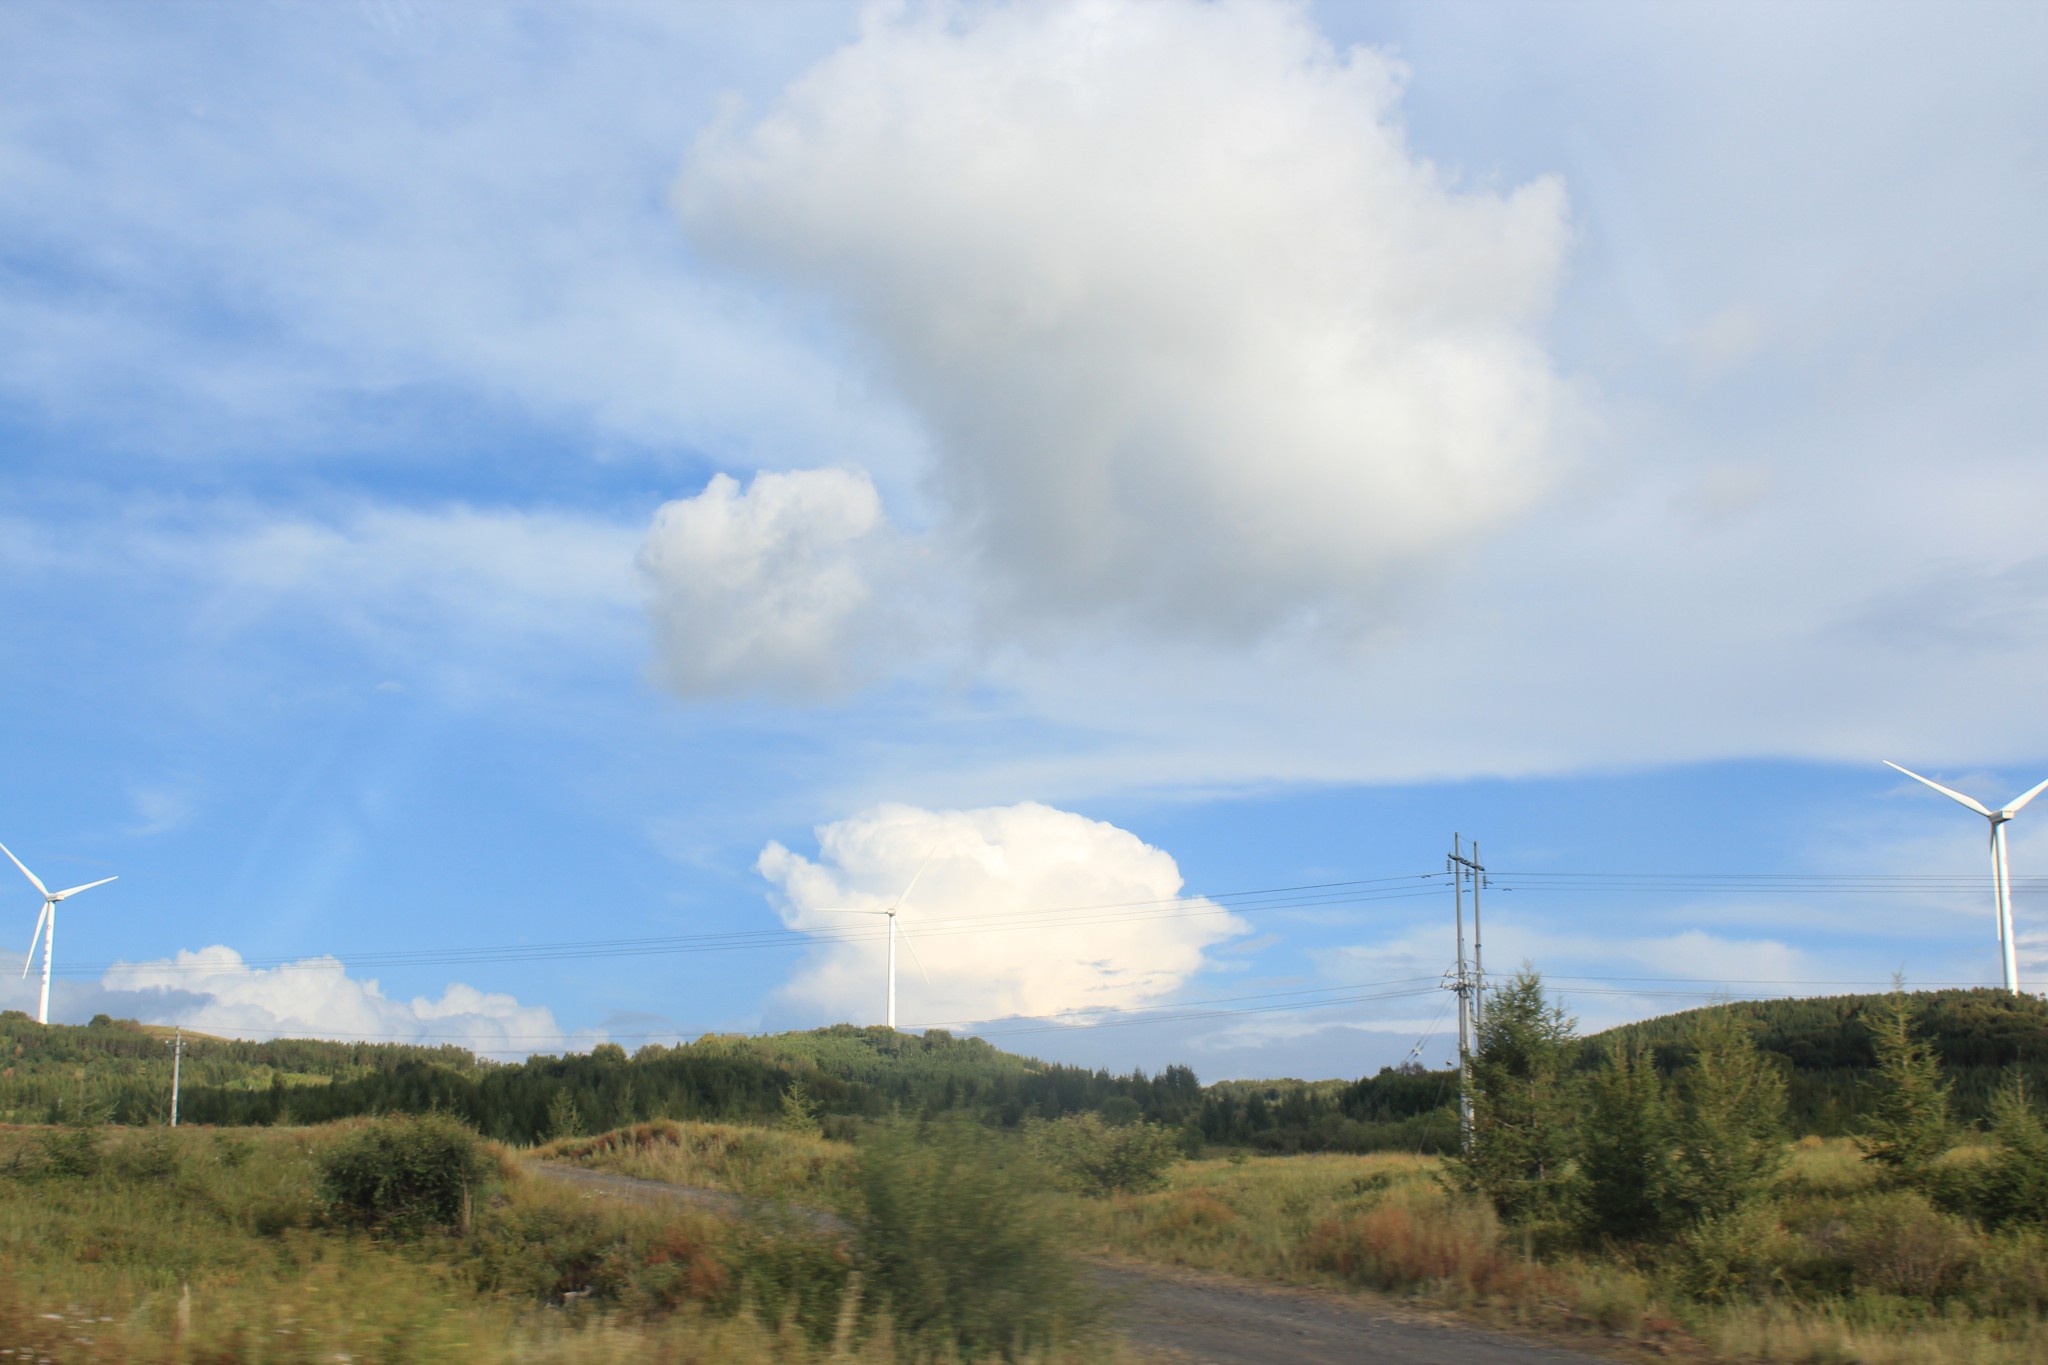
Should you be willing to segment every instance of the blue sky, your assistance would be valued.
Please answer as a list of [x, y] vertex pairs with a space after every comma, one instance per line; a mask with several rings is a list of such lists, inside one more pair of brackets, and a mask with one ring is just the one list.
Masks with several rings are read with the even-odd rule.
[[[1879, 765], [1887, 757], [1999, 802], [2048, 775], [2047, 462], [2048, 102], [2034, 71], [2048, 22], [2028, 5], [441, 5], [355, 5], [10, 5], [0, 31], [0, 737], [11, 760], [0, 838], [53, 885], [121, 876], [62, 909], [53, 1016], [132, 1015], [220, 1031], [461, 1041], [503, 1055], [879, 1018], [876, 918], [910, 880], [902, 1020], [978, 1028], [1020, 1050], [1121, 1068], [1189, 1062], [1203, 1075], [1358, 1075], [1409, 1053], [1444, 1060], [1450, 835], [1480, 838], [1489, 868], [1488, 965], [1537, 964], [1590, 1028], [1728, 995], [1997, 981], [1981, 826]], [[16, 885], [0, 1006], [33, 1008], [34, 892]], [[2048, 980], [2040, 881], [2016, 903], [2024, 984]], [[2048, 876], [2048, 839], [2012, 825], [2015, 875]]]

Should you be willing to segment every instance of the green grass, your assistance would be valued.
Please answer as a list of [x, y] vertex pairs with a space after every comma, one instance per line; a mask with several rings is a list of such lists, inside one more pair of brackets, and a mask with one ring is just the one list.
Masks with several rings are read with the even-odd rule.
[[[0, 1351], [10, 1359], [79, 1362], [324, 1362], [563, 1362], [857, 1362], [861, 1365], [948, 1358], [925, 1343], [899, 1341], [885, 1315], [862, 1310], [847, 1248], [829, 1238], [758, 1230], [695, 1210], [630, 1206], [529, 1177], [507, 1156], [466, 1237], [444, 1232], [385, 1238], [331, 1222], [317, 1195], [320, 1153], [352, 1125], [323, 1129], [206, 1130], [0, 1128]], [[1043, 1365], [1116, 1360], [1115, 1349], [1099, 1344], [1054, 1347], [1027, 1357]]]

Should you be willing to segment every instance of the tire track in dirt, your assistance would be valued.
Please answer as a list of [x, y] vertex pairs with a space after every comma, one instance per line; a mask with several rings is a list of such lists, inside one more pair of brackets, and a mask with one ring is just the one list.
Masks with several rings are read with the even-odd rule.
[[[1135, 1349], [1167, 1365], [1612, 1365], [1611, 1359], [1324, 1292], [1275, 1287], [1226, 1277], [1128, 1262], [1092, 1262], [1088, 1273], [1110, 1298], [1113, 1320]], [[851, 1231], [844, 1221], [826, 1212], [747, 1200], [733, 1194], [529, 1160], [531, 1172], [606, 1197], [690, 1206], [732, 1217], [790, 1217], [813, 1230], [846, 1235]]]

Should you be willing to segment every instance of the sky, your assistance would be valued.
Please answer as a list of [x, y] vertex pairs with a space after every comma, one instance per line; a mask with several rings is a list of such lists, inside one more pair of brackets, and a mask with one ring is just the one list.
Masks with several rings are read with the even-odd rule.
[[[0, 840], [54, 888], [119, 876], [59, 907], [52, 1019], [109, 1013], [225, 1034], [461, 1043], [500, 1058], [883, 1019], [886, 908], [900, 907], [899, 1020], [1091, 1067], [1320, 1078], [1452, 1056], [1453, 836], [1481, 846], [1485, 970], [1535, 966], [1588, 1031], [1721, 998], [1999, 982], [1984, 824], [1881, 764], [1889, 758], [1997, 806], [2048, 776], [2048, 86], [2048, 12], [2031, 5], [1491, 3], [363, 4], [12, 4], [0, 13], [0, 747]], [[2022, 986], [2048, 985], [2048, 804], [2009, 826]], [[35, 1009], [37, 893], [19, 877], [0, 897], [0, 1008]]]

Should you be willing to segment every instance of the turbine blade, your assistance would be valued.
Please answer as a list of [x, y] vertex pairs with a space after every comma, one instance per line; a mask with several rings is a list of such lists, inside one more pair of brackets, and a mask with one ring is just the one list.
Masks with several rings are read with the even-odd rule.
[[1993, 812], [1976, 800], [1886, 760], [1886, 765], [1945, 795], [1981, 815], [1991, 819]]
[[23, 966], [22, 977], [26, 977], [33, 960], [35, 952], [42, 935], [45, 922], [50, 914], [51, 904], [46, 900], [39, 915], [34, 935]]
[[891, 910], [899, 910], [936, 853], [936, 845], [933, 845], [903, 890], [892, 904]]
[[908, 950], [923, 979], [927, 985], [931, 984], [929, 976], [912, 942], [909, 932], [899, 924], [898, 930], [901, 941]]
[[892, 913], [888, 910], [848, 907], [811, 907], [812, 911], [816, 913], [843, 913], [877, 915], [886, 915]]
[[2040, 783], [2012, 801], [2000, 810], [1999, 814], [2009, 819], [2044, 790], [2048, 790], [2048, 779]]
[[79, 892], [99, 886], [118, 879], [116, 876], [77, 886], [54, 893], [49, 893], [51, 901], [60, 901]]
[[0, 853], [5, 853], [8, 858], [36, 888], [39, 892], [47, 897], [48, 893], [47, 889], [37, 876], [32, 872], [2, 844], [0, 844]]

